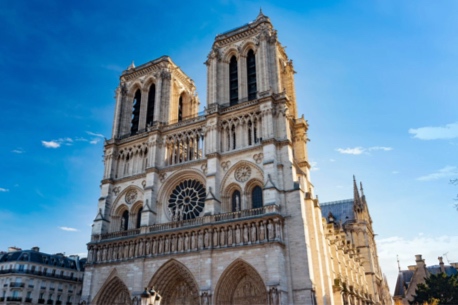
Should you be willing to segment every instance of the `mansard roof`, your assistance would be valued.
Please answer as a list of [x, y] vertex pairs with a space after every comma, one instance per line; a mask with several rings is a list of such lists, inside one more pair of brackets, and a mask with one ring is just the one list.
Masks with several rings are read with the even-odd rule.
[[345, 222], [355, 220], [354, 207], [354, 199], [343, 200], [323, 203], [320, 204], [321, 208], [322, 216], [328, 218], [330, 212], [334, 218], [334, 223], [340, 223], [344, 224]]
[[0, 253], [0, 263], [9, 262], [31, 262], [48, 266], [64, 268], [79, 271], [84, 271], [84, 265], [87, 259], [75, 259], [67, 257], [60, 253], [56, 254], [48, 254], [44, 253], [34, 250], [21, 250], [10, 252]]

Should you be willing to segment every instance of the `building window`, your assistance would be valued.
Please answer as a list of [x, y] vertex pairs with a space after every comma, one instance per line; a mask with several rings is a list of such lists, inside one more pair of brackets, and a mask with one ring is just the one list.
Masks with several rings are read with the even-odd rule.
[[121, 225], [120, 230], [123, 231], [127, 230], [128, 229], [128, 225], [129, 215], [128, 211], [124, 211], [121, 218]]
[[253, 188], [252, 193], [252, 207], [253, 209], [262, 207], [263, 205], [263, 198], [262, 191], [261, 187], [257, 186]]
[[24, 265], [23, 264], [19, 264], [18, 266], [18, 270], [19, 272], [23, 272], [24, 270]]
[[229, 83], [230, 93], [230, 105], [234, 105], [237, 104], [238, 100], [238, 73], [237, 60], [235, 56], [232, 56], [230, 60], [229, 69], [229, 77], [230, 85]]
[[131, 130], [131, 135], [133, 135], [137, 133], [138, 132], [139, 122], [140, 111], [141, 97], [141, 93], [140, 89], [138, 89], [135, 94], [133, 101], [132, 107], [132, 111]]
[[178, 121], [182, 121], [183, 119], [183, 99], [182, 94], [179, 98], [178, 109]]
[[252, 100], [256, 99], [257, 92], [256, 75], [256, 65], [255, 56], [253, 50], [250, 50], [247, 55], [247, 78], [248, 96], [248, 100]]
[[232, 212], [236, 212], [241, 210], [241, 200], [240, 192], [239, 190], [235, 190], [232, 194], [231, 202], [232, 204]]
[[141, 219], [143, 208], [142, 206], [138, 211], [137, 215], [136, 224], [136, 228], [140, 228], [141, 224]]
[[148, 101], [147, 114], [147, 118], [146, 125], [152, 125], [154, 120], [154, 114], [155, 100], [155, 96], [156, 90], [154, 82], [153, 84], [151, 84], [148, 95]]

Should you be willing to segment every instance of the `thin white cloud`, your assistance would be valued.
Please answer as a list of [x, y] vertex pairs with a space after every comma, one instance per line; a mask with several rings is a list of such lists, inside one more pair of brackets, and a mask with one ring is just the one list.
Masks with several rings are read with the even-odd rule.
[[93, 145], [98, 143], [99, 141], [100, 143], [100, 139], [96, 138], [97, 139], [94, 139], [88, 142], [91, 144], [93, 144]]
[[413, 134], [413, 138], [416, 138], [422, 140], [428, 140], [449, 139], [458, 138], [458, 122], [453, 123], [443, 126], [434, 127], [430, 126], [417, 128], [416, 129], [412, 128], [407, 131], [411, 134]]
[[4, 188], [0, 188], [0, 192], [9, 192], [9, 189]]
[[348, 148], [342, 149], [343, 148], [338, 148], [335, 150], [342, 154], [346, 154], [359, 155], [363, 153], [364, 151], [365, 150], [361, 147], [357, 147], [353, 148]]
[[389, 147], [377, 146], [373, 147], [369, 147], [368, 150], [369, 151], [374, 151], [379, 150], [386, 151], [390, 151], [394, 148]]
[[458, 170], [456, 166], [445, 166], [445, 167], [433, 173], [416, 178], [416, 180], [423, 181], [428, 181], [437, 180], [443, 178], [447, 178], [456, 176], [458, 174]]
[[317, 166], [317, 162], [313, 161], [310, 162], [311, 168], [310, 170], [313, 171], [317, 171], [321, 169], [318, 167]]
[[41, 141], [43, 146], [47, 148], [58, 148], [62, 145], [61, 144], [55, 141]]
[[338, 148], [335, 150], [342, 154], [360, 155], [372, 151], [390, 151], [394, 149], [390, 147], [380, 146], [375, 146], [366, 148], [358, 146], [359, 147], [349, 148]]
[[69, 227], [64, 226], [62, 226], [60, 227], [58, 228], [64, 231], [75, 232], [79, 231], [77, 229]]
[[333, 159], [329, 159], [330, 162], [335, 162], [337, 160]]
[[88, 131], [86, 131], [87, 134], [93, 136], [97, 137], [104, 138], [104, 135], [102, 134], [95, 133]]
[[12, 150], [11, 152], [18, 154], [21, 154], [25, 152], [23, 149], [19, 148]]

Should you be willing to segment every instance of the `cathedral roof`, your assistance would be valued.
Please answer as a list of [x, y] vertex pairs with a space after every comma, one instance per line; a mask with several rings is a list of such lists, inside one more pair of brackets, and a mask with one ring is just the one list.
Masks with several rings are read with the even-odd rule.
[[355, 220], [354, 207], [354, 199], [348, 199], [344, 200], [322, 203], [320, 203], [321, 208], [322, 216], [328, 218], [330, 212], [334, 218], [334, 221], [337, 223], [341, 222], [343, 224], [348, 221]]
[[40, 252], [36, 250], [20, 250], [16, 251], [0, 253], [0, 263], [9, 262], [31, 262], [50, 266], [59, 267], [80, 271], [84, 271], [84, 266], [86, 259], [76, 259], [64, 256], [63, 254], [48, 254]]

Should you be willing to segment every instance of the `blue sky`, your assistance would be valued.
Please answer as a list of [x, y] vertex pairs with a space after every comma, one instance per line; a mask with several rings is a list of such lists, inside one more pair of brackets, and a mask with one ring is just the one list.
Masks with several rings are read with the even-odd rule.
[[84, 253], [90, 237], [90, 226], [96, 214], [102, 168], [103, 138], [110, 138], [115, 89], [121, 72], [133, 61], [138, 65], [167, 54], [195, 81], [203, 109], [206, 101], [206, 67], [203, 63], [217, 34], [249, 22], [257, 16], [260, 7], [271, 20], [297, 72], [295, 79], [299, 112], [310, 122], [309, 156], [314, 166], [311, 177], [321, 202], [350, 198], [352, 194], [352, 175], [363, 182], [377, 237], [380, 262], [393, 290], [397, 267], [396, 254], [403, 268], [414, 263], [414, 254], [423, 254], [428, 265], [437, 264], [437, 256], [446, 253], [451, 262], [458, 261], [457, 212], [454, 207], [458, 187], [450, 185], [449, 180], [458, 176], [457, 159], [458, 137], [458, 40], [458, 1], [405, 1], [399, 0], [359, 1], [239, 1], [180, 2], [148, 1], [27, 1], [7, 0], [0, 2], [0, 75], [1, 81], [0, 162], [0, 251], [14, 245], [27, 249], [39, 245], [44, 252]]

